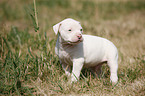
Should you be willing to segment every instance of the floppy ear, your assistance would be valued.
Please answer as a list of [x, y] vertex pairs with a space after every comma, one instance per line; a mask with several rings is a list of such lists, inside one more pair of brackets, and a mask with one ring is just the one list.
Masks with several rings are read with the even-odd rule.
[[58, 33], [61, 23], [59, 23], [55, 25], [54, 24], [53, 29], [54, 31], [57, 36], [57, 34]]

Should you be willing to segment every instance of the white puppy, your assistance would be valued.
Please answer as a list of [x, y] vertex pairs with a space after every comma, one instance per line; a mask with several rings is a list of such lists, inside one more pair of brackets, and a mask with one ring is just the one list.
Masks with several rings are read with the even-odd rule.
[[[65, 72], [68, 76], [71, 75], [71, 82], [74, 82], [78, 80], [80, 75], [80, 73], [83, 67], [87, 68], [91, 68], [92, 70], [97, 72], [100, 71], [102, 63], [107, 62], [108, 66], [109, 66], [111, 75], [110, 77], [110, 81], [114, 83], [116, 83], [118, 80], [117, 72], [118, 68], [118, 54], [117, 49], [114, 45], [113, 43], [108, 40], [107, 39], [95, 36], [87, 35], [82, 35], [83, 31], [81, 26], [79, 22], [70, 18], [68, 18], [53, 26], [53, 31], [54, 29], [55, 34], [58, 34], [58, 36], [55, 49], [56, 54], [58, 55], [63, 68]], [[72, 69], [72, 74], [70, 73], [71, 71], [71, 66], [73, 66]]]

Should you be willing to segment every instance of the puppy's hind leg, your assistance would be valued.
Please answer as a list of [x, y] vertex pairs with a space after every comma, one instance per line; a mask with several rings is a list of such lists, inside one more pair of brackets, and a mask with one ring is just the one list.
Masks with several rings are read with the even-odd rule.
[[117, 83], [118, 79], [117, 72], [118, 68], [118, 64], [117, 59], [112, 59], [114, 60], [110, 59], [107, 63], [110, 68], [110, 74], [111, 72], [110, 77], [110, 81], [113, 83]]

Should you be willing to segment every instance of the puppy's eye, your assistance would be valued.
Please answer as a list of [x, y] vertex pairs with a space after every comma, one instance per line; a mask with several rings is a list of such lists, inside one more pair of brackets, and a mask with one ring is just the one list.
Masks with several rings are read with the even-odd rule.
[[68, 31], [72, 31], [70, 28]]
[[80, 29], [80, 31], [83, 31], [83, 29]]

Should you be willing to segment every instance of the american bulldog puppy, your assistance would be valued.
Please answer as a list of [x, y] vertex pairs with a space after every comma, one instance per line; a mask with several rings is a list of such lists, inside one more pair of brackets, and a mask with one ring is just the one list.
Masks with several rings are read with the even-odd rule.
[[[80, 22], [70, 18], [69, 18], [60, 22], [53, 26], [53, 29], [56, 35], [58, 34], [58, 36], [55, 49], [56, 54], [58, 55], [63, 68], [66, 74], [66, 75], [71, 76], [70, 80], [72, 81], [70, 82], [75, 82], [78, 80], [79, 80], [80, 73], [83, 67], [92, 69], [95, 72], [100, 73], [101, 67], [101, 65], [106, 61], [110, 69], [110, 81], [113, 83], [117, 83], [118, 79], [117, 73], [118, 67], [118, 53], [117, 49], [113, 43], [107, 39], [96, 36], [88, 35], [83, 35], [83, 30], [81, 25]], [[72, 69], [71, 67], [72, 65]]]

